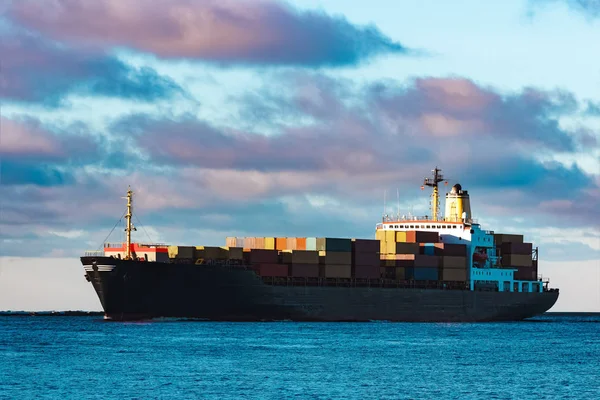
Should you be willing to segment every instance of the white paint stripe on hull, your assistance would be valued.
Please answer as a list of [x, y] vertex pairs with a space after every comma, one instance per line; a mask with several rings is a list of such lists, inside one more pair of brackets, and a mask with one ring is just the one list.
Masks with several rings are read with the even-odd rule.
[[[109, 272], [113, 270], [116, 266], [114, 265], [97, 265], [97, 270], [101, 272]], [[84, 265], [84, 270], [87, 272], [92, 272], [94, 271], [94, 267], [91, 265]]]

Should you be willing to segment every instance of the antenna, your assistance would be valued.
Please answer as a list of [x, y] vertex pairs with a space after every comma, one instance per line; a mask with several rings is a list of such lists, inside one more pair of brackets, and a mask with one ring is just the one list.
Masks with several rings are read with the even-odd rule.
[[438, 221], [439, 200], [438, 183], [444, 181], [443, 175], [441, 174], [441, 170], [436, 166], [432, 171], [433, 175], [433, 179], [429, 178], [424, 178], [424, 186], [420, 186], [423, 190], [425, 185], [433, 188], [432, 199], [432, 221]]
[[387, 189], [384, 189], [384, 201], [383, 214], [385, 217], [386, 213], [386, 197]]

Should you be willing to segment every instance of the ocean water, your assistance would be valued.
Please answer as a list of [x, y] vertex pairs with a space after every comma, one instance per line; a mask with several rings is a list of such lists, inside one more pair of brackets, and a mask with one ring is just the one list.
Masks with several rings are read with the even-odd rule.
[[169, 399], [175, 398], [234, 399], [246, 398], [267, 399], [389, 399], [404, 398], [451, 399], [533, 399], [542, 398], [600, 399], [600, 314], [576, 315], [547, 315], [526, 322], [465, 324], [451, 323], [219, 323], [186, 321], [108, 322], [97, 316], [73, 317], [10, 316], [0, 317], [0, 398], [15, 399], [54, 398], [60, 399], [115, 398]]

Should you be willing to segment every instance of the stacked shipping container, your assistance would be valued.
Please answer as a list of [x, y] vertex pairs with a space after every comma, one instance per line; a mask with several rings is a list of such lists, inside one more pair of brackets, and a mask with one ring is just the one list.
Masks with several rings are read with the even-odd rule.
[[376, 231], [376, 238], [380, 240], [381, 275], [386, 279], [409, 280], [439, 280], [439, 255], [435, 251], [435, 244], [439, 242], [439, 236], [438, 232], [416, 231], [397, 232], [393, 231]]
[[459, 281], [463, 282], [467, 280], [467, 268], [468, 264], [467, 251], [467, 246], [464, 244], [453, 244], [439, 243], [435, 246], [442, 256], [441, 259], [441, 280], [446, 281]]
[[380, 244], [378, 240], [361, 239], [353, 239], [351, 244], [352, 246], [352, 257], [351, 261], [353, 277], [359, 279], [376, 279], [380, 277], [380, 258], [379, 256]]
[[497, 253], [501, 256], [501, 266], [508, 268], [513, 268], [517, 269], [514, 274], [514, 280], [537, 280], [537, 260], [532, 259], [533, 248], [532, 243], [523, 242], [523, 235], [517, 235], [495, 234], [494, 237]]

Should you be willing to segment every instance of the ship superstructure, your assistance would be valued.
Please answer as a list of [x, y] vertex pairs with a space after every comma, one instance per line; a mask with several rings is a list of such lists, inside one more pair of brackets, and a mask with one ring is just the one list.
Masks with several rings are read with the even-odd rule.
[[[537, 277], [537, 259], [538, 249], [533, 247], [528, 243], [523, 243], [522, 235], [497, 235], [492, 231], [482, 229], [477, 220], [472, 217], [469, 193], [458, 183], [452, 186], [451, 191], [446, 194], [445, 214], [442, 218], [438, 216], [439, 204], [439, 193], [438, 184], [444, 180], [440, 168], [432, 169], [433, 178], [425, 178], [423, 185], [432, 187], [432, 211], [431, 216], [405, 216], [394, 218], [384, 215], [382, 222], [376, 225], [376, 229], [379, 233], [378, 237], [385, 238], [387, 232], [400, 232], [415, 231], [434, 232], [438, 233], [440, 243], [466, 245], [467, 252], [466, 277], [469, 289], [473, 290], [491, 287], [498, 291], [519, 292], [542, 292], [549, 282]], [[523, 256], [530, 255], [529, 261], [526, 260], [524, 265], [518, 267], [502, 262], [502, 258], [497, 252], [503, 243], [516, 243], [527, 250]], [[529, 274], [526, 279], [516, 279], [514, 274], [524, 270]], [[512, 240], [517, 242], [502, 242], [504, 238]]]

